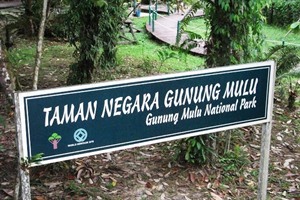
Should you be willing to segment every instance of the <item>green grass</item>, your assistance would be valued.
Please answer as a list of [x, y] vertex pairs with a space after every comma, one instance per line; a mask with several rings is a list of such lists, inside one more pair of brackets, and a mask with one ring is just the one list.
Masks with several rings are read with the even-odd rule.
[[[204, 67], [205, 58], [188, 54], [182, 54], [172, 47], [157, 41], [152, 40], [150, 35], [146, 33], [145, 26], [148, 21], [148, 17], [133, 18], [134, 26], [142, 31], [139, 33], [135, 33], [138, 42], [136, 44], [118, 45], [117, 60], [118, 58], [118, 68], [122, 68], [128, 71], [135, 66], [145, 71], [150, 71], [156, 73], [168, 73], [180, 71], [186, 71], [200, 69]], [[54, 42], [45, 40], [41, 69], [59, 70], [70, 65], [74, 60], [73, 56], [74, 48], [67, 43], [59, 42]], [[17, 70], [21, 67], [31, 68], [34, 66], [36, 50], [36, 41], [30, 40], [24, 40], [20, 39], [16, 47], [11, 50], [8, 54], [8, 58], [11, 65], [19, 73], [23, 73], [23, 69]], [[288, 30], [281, 28], [265, 25], [263, 28], [263, 32], [266, 36], [266, 40], [277, 40], [280, 42], [287, 32]], [[188, 30], [200, 33], [204, 38], [206, 33], [205, 24], [203, 18], [198, 18], [191, 21]], [[286, 42], [296, 43], [300, 43], [300, 34], [290, 33], [285, 39]], [[159, 55], [160, 50], [173, 55], [172, 58], [162, 61]], [[274, 43], [266, 42], [266, 46], [275, 45]], [[121, 72], [117, 70], [116, 73]]]
[[[146, 59], [151, 61], [155, 63], [155, 62], [159, 63], [160, 61], [158, 55], [158, 50], [164, 50], [178, 54], [178, 51], [174, 50], [170, 47], [164, 44], [159, 43], [150, 39], [150, 36], [146, 33], [145, 26], [148, 20], [148, 17], [142, 17], [138, 18], [134, 18], [134, 25], [142, 31], [141, 33], [136, 33], [135, 35], [138, 41], [138, 43], [134, 45], [119, 45], [118, 50], [118, 56], [119, 60], [130, 57], [136, 60], [136, 62], [140, 62], [143, 63]], [[183, 56], [177, 55], [178, 59], [174, 58], [169, 59], [165, 62], [160, 70], [161, 72], [180, 71], [185, 71], [198, 69], [203, 68], [204, 64], [204, 59], [199, 56], [195, 56], [188, 54]]]
[[267, 46], [272, 46], [276, 45], [281, 44], [283, 40], [288, 43], [290, 43], [298, 45], [300, 48], [300, 34], [292, 31], [286, 36], [289, 30], [287, 29], [282, 28], [274, 26], [266, 25], [264, 25], [263, 28], [263, 33], [265, 36], [265, 38]]
[[197, 18], [193, 19], [189, 24], [188, 23], [187, 30], [195, 33], [200, 34], [203, 39], [207, 39], [206, 35], [207, 35], [206, 25], [205, 22], [203, 18]]
[[[265, 42], [266, 48], [277, 45], [282, 43], [283, 39], [287, 44], [294, 44], [300, 47], [300, 34], [292, 31], [286, 37], [286, 35], [289, 31], [289, 29], [273, 26], [265, 24], [263, 27], [262, 32], [265, 38]], [[204, 39], [206, 35], [206, 26], [203, 18], [197, 18], [193, 20], [192, 20], [187, 27], [187, 30], [200, 34]]]
[[[46, 40], [44, 43], [43, 52], [42, 57], [41, 68], [47, 67], [55, 62], [57, 66], [58, 65], [68, 65], [73, 59], [72, 55], [74, 50], [75, 49], [71, 47], [67, 44], [59, 43], [54, 43]], [[21, 66], [26, 66], [33, 67], [35, 63], [36, 47], [36, 41], [20, 40], [19, 39], [17, 48], [12, 49], [8, 54], [8, 58], [9, 62], [14, 68], [18, 68]]]
[[8, 54], [8, 59], [10, 64], [15, 68], [17, 68], [24, 65], [28, 65], [33, 66], [34, 62], [35, 49], [34, 48], [32, 45], [28, 45], [26, 46], [21, 44], [18, 48], [15, 48], [11, 50]]
[[[135, 44], [118, 45], [118, 50], [117, 55], [119, 66], [130, 65], [151, 65], [149, 66], [143, 66], [150, 69], [152, 64], [154, 68], [159, 65], [160, 61], [158, 55], [158, 50], [165, 49], [167, 51], [176, 53], [178, 58], [169, 59], [163, 63], [163, 66], [155, 70], [163, 73], [175, 71], [185, 71], [203, 68], [204, 63], [204, 59], [198, 56], [194, 56], [189, 54], [179, 56], [178, 51], [170, 49], [166, 44], [161, 44], [155, 41], [151, 40], [145, 29], [145, 25], [148, 19], [147, 17], [142, 17], [138, 18], [134, 18], [134, 25], [142, 31], [139, 33], [134, 33], [139, 43]], [[45, 40], [44, 45], [44, 51], [43, 51], [41, 68], [45, 68], [53, 66], [63, 66], [68, 67], [70, 63], [75, 59], [72, 56], [74, 49], [67, 43], [58, 43]], [[11, 50], [8, 55], [9, 61], [14, 68], [17, 69], [21, 66], [33, 67], [35, 62], [36, 46], [36, 41], [19, 40], [17, 47]]]

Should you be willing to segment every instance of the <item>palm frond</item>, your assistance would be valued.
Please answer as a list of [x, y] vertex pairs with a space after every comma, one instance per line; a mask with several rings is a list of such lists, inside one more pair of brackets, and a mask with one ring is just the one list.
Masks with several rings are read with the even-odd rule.
[[296, 67], [300, 62], [300, 49], [299, 47], [289, 46], [278, 45], [271, 48], [270, 49], [267, 55], [267, 59], [271, 59], [276, 61], [277, 63], [277, 76], [281, 75], [288, 72], [292, 69]]
[[[196, 2], [192, 4], [190, 8], [180, 23], [180, 28], [179, 32], [177, 36], [177, 46], [181, 45], [179, 46], [182, 48], [187, 49], [191, 49], [197, 46], [197, 44], [195, 41], [195, 40], [202, 39], [202, 37], [201, 35], [191, 31], [188, 31], [186, 30], [189, 23], [194, 17], [198, 10], [202, 8], [203, 6], [203, 2], [201, 1], [196, 1]], [[182, 40], [184, 41], [180, 44], [178, 43]], [[182, 39], [183, 36], [184, 35], [187, 37], [183, 38]]]

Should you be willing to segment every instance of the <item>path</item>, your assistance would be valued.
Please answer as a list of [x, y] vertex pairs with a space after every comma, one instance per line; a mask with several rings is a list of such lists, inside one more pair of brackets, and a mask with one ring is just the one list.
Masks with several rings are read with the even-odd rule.
[[[153, 32], [152, 26], [147, 23], [146, 28], [149, 33], [159, 40], [163, 42], [167, 43], [171, 45], [176, 45], [177, 27], [178, 21], [181, 21], [185, 15], [181, 15], [176, 13], [175, 14], [165, 15], [158, 14], [157, 20], [154, 21], [154, 30]], [[204, 42], [204, 41], [198, 43], [197, 47], [190, 50], [192, 52], [199, 55], [205, 55]], [[203, 15], [203, 11], [201, 10], [197, 12], [196, 16], [199, 16]], [[158, 8], [158, 13], [165, 11], [163, 10], [167, 11], [167, 9], [160, 8], [159, 10]], [[144, 10], [148, 7], [143, 7]]]

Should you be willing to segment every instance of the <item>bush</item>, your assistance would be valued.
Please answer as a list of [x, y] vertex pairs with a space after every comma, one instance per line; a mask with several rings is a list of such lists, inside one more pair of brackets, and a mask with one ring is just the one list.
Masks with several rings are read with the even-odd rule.
[[211, 135], [201, 135], [203, 136], [199, 136], [187, 138], [180, 141], [175, 147], [176, 155], [178, 160], [181, 161], [186, 161], [187, 163], [198, 164], [203, 165], [209, 162], [209, 158], [212, 153], [213, 155], [213, 152], [211, 148], [207, 145], [209, 139], [210, 139]]
[[277, 64], [276, 75], [279, 77], [284, 74], [297, 67], [297, 63], [298, 65], [300, 62], [300, 49], [299, 47], [291, 46], [277, 45], [270, 48], [269, 51], [266, 56], [266, 60], [274, 60]]
[[300, 0], [288, 0], [284, 1], [280, 0], [274, 0], [274, 1], [269, 8], [265, 8], [264, 13], [267, 19], [268, 24], [271, 24], [283, 27], [292, 24], [292, 23], [297, 21], [300, 17], [300, 11], [299, 13], [300, 7]]
[[220, 165], [225, 172], [230, 173], [235, 173], [240, 172], [244, 170], [244, 166], [247, 166], [250, 162], [250, 160], [248, 158], [247, 151], [238, 145], [236, 145], [233, 150], [225, 152], [225, 154], [219, 158]]

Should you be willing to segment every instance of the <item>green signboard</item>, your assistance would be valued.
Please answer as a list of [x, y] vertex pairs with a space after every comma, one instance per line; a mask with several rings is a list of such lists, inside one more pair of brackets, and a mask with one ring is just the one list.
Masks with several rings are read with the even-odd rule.
[[16, 94], [17, 110], [20, 114], [20, 130], [19, 140], [22, 146], [20, 153], [22, 157], [30, 158], [39, 153], [44, 153], [43, 161], [38, 164], [44, 164], [128, 148], [204, 134], [267, 122], [271, 119], [274, 78], [274, 62], [255, 63], [167, 75], [100, 83], [28, 92], [21, 92]]

